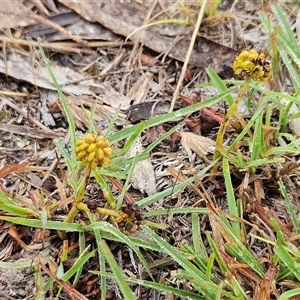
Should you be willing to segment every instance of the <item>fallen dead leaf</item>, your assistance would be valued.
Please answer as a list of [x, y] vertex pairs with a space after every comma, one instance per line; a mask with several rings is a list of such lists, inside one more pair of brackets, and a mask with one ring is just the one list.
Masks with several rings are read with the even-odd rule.
[[206, 154], [210, 153], [214, 153], [216, 143], [212, 139], [198, 135], [194, 133], [190, 132], [182, 132], [181, 135], [181, 143], [183, 147], [187, 153], [190, 158], [192, 154], [192, 150], [194, 152], [200, 157], [205, 160], [207, 160]]
[[276, 266], [272, 265], [270, 265], [260, 285], [257, 285], [257, 289], [255, 290], [255, 294], [253, 297], [254, 300], [261, 300], [259, 299], [269, 300], [271, 299], [270, 295], [270, 291], [272, 291], [272, 285], [275, 285], [275, 277], [278, 271]]
[[152, 80], [153, 74], [149, 73], [151, 72], [146, 72], [140, 77], [139, 78], [126, 95], [129, 99], [134, 100], [133, 104], [135, 105], [141, 103], [143, 103], [147, 97], [150, 87], [151, 82]]
[[26, 167], [28, 163], [26, 160], [25, 162], [23, 162], [19, 164], [12, 166], [4, 166], [4, 167], [0, 169], [0, 178], [2, 178], [12, 173], [24, 170], [25, 166]]
[[[80, 44], [84, 44], [83, 39], [75, 37], [69, 32], [62, 27], [55, 23], [33, 12], [27, 7], [20, 1], [13, 0], [11, 1], [5, 1], [1, 3], [0, 10], [0, 29], [4, 28], [8, 29], [13, 28], [20, 26], [25, 26], [36, 23], [42, 23], [52, 27], [56, 30], [62, 33], [67, 37], [71, 39]], [[37, 3], [39, 1], [34, 1]]]
[[[119, 93], [107, 82], [99, 84], [93, 79], [89, 79], [84, 75], [73, 70], [67, 67], [60, 66], [52, 64], [51, 67], [55, 77], [63, 92], [79, 96], [86, 95], [90, 95], [115, 108], [120, 107], [125, 110], [129, 108], [130, 104], [130, 99]], [[6, 62], [0, 58], [0, 73], [13, 77], [19, 80], [30, 82], [32, 84], [45, 89], [56, 90], [48, 73], [45, 67], [39, 66], [38, 68], [34, 68], [31, 61], [27, 57], [17, 54], [8, 55]], [[75, 80], [79, 81], [75, 84], [71, 84]]]
[[[74, 12], [70, 11], [66, 11], [49, 17], [49, 20], [58, 25], [63, 27], [73, 35], [85, 40], [94, 40], [111, 41], [115, 41], [120, 38], [109, 30], [101, 25], [101, 24], [89, 22], [82, 18]], [[66, 36], [52, 27], [46, 24], [39, 23], [31, 25], [25, 27], [21, 35], [25, 37], [37, 38], [42, 36], [46, 37], [47, 42], [65, 40]]]
[[[154, 24], [160, 20], [155, 20], [151, 26], [144, 26], [146, 12], [136, 5], [129, 4], [119, 1], [115, 1], [111, 2], [103, 0], [98, 2], [87, 0], [78, 1], [60, 0], [58, 1], [76, 12], [84, 18], [92, 22], [97, 22], [110, 29], [115, 33], [126, 37], [130, 36], [130, 39], [134, 42], [139, 42], [153, 50], [160, 53], [167, 53], [171, 57], [181, 61], [185, 60], [187, 50], [190, 44], [191, 34], [193, 27], [189, 26], [171, 23], [167, 24]], [[196, 66], [203, 68], [210, 66], [214, 68], [219, 73], [225, 72], [232, 69], [231, 64], [235, 57], [238, 51], [220, 44], [199, 35], [195, 46], [190, 58], [189, 65]]]
[[13, 0], [9, 1], [4, 1], [1, 3], [0, 14], [1, 21], [0, 22], [0, 28], [13, 28], [17, 26], [25, 26], [30, 24], [35, 23], [34, 17], [34, 13], [33, 13], [19, 1]]
[[[147, 159], [137, 163], [132, 175], [131, 179], [131, 183], [134, 188], [139, 190], [143, 193], [145, 193], [149, 195], [153, 195], [157, 192], [156, 189], [156, 181], [154, 171], [154, 169], [151, 162], [151, 159]], [[142, 141], [139, 137], [133, 144], [127, 153], [127, 157], [132, 157], [136, 155], [137, 153], [141, 153], [144, 149], [142, 145]]]

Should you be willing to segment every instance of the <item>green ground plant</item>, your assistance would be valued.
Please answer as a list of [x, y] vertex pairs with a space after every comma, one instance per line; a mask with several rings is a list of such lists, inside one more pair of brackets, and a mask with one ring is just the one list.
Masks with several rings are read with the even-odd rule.
[[[272, 286], [281, 285], [288, 281], [299, 287], [300, 274], [299, 270], [300, 254], [298, 244], [300, 229], [298, 218], [294, 211], [292, 201], [279, 171], [277, 183], [292, 221], [292, 236], [287, 236], [278, 220], [270, 217], [268, 225], [275, 234], [267, 235], [264, 230], [244, 217], [246, 209], [244, 200], [237, 198], [232, 176], [233, 172], [237, 170], [250, 180], [255, 178], [263, 169], [275, 166], [282, 169], [289, 162], [286, 158], [300, 154], [299, 140], [287, 131], [289, 122], [299, 117], [299, 113], [289, 114], [292, 104], [300, 105], [299, 91], [300, 81], [299, 71], [300, 53], [295, 36], [281, 7], [275, 4], [273, 11], [279, 25], [275, 27], [262, 13], [260, 18], [270, 36], [270, 41], [276, 39], [271, 48], [270, 58], [279, 58], [273, 64], [274, 77], [279, 76], [276, 72], [280, 72], [279, 61], [289, 73], [293, 91], [288, 94], [279, 90], [271, 91], [253, 79], [253, 73], [247, 67], [255, 62], [255, 74], [260, 73], [260, 78], [267, 79], [268, 71], [263, 69], [265, 57], [255, 51], [255, 59], [245, 60], [235, 68], [243, 80], [224, 81], [210, 68], [206, 69], [212, 85], [218, 90], [217, 95], [191, 106], [134, 125], [117, 132], [112, 130], [116, 115], [101, 138], [90, 123], [89, 134], [83, 136], [78, 132], [64, 96], [52, 72], [44, 51], [40, 48], [43, 58], [57, 90], [68, 121], [70, 133], [70, 151], [57, 139], [56, 146], [62, 155], [68, 172], [68, 184], [72, 189], [73, 199], [68, 217], [63, 220], [53, 220], [59, 202], [44, 206], [44, 195], [40, 194], [40, 206], [29, 207], [0, 190], [1, 220], [30, 227], [59, 231], [61, 239], [67, 239], [67, 233], [78, 232], [79, 252], [71, 268], [65, 269], [64, 262], [70, 254], [65, 246], [60, 257], [60, 262], [55, 274], [47, 280], [43, 275], [46, 270], [41, 261], [50, 254], [46, 248], [37, 259], [25, 261], [19, 265], [0, 262], [0, 268], [34, 267], [37, 287], [36, 299], [44, 299], [46, 292], [51, 291], [58, 300], [62, 289], [73, 294], [88, 259], [97, 255], [99, 269], [90, 272], [98, 275], [101, 289], [101, 299], [106, 299], [107, 278], [113, 278], [118, 284], [124, 299], [136, 299], [130, 284], [135, 284], [173, 294], [184, 299], [249, 299], [249, 292], [252, 299], [263, 299], [263, 286], [268, 286], [268, 292], [283, 300], [300, 294], [300, 288], [283, 289], [279, 296]], [[179, 128], [175, 127], [133, 157], [126, 157], [127, 151], [144, 130], [188, 115], [200, 109], [216, 104], [223, 99], [230, 108], [220, 128], [214, 160], [199, 172], [184, 181], [135, 203], [136, 208], [142, 209], [200, 181], [206, 176], [220, 176], [224, 179], [228, 211], [207, 202], [205, 207], [189, 207], [149, 210], [140, 217], [137, 210], [128, 211], [128, 204], [125, 197], [133, 170], [137, 162], [147, 158], [155, 147]], [[190, 215], [192, 238], [191, 243], [175, 247], [161, 236], [156, 229], [160, 225], [148, 222], [152, 217], [170, 215]], [[135, 254], [149, 276], [149, 280], [138, 279], [124, 275], [106, 241], [114, 241], [127, 245]], [[188, 288], [173, 287], [169, 282], [156, 282], [152, 275], [152, 268], [142, 253], [147, 250], [159, 253], [162, 257], [161, 263], [170, 263], [177, 266], [172, 278], [188, 282]], [[89, 180], [93, 180], [102, 188], [107, 206], [91, 209], [82, 202]], [[251, 117], [246, 121], [237, 115], [237, 104], [241, 101], [248, 101], [252, 94], [259, 94], [259, 101]], [[249, 244], [252, 239], [264, 243], [269, 250], [268, 263], [261, 263]], [[223, 141], [226, 128], [237, 121], [242, 123], [242, 129], [234, 138], [229, 146], [223, 147]], [[209, 218], [211, 230], [203, 233], [200, 229], [200, 218], [204, 214]], [[123, 188], [117, 197], [111, 189], [113, 179], [123, 182]], [[97, 249], [92, 251], [86, 244], [85, 237], [89, 233], [95, 237]], [[274, 110], [278, 112], [278, 126], [272, 128], [271, 115]], [[84, 223], [73, 221], [79, 212], [85, 215]], [[147, 239], [138, 238], [131, 234], [140, 230]], [[244, 152], [236, 146], [242, 142], [249, 150]], [[287, 141], [286, 145], [278, 145], [278, 138], [283, 138]], [[295, 164], [290, 172], [296, 172], [299, 165]], [[83, 295], [76, 293], [77, 299], [86, 299]], [[253, 284], [260, 286], [260, 290], [254, 288]], [[111, 217], [99, 219], [99, 215]], [[288, 105], [281, 103], [283, 98]], [[122, 147], [117, 146], [123, 140]]]

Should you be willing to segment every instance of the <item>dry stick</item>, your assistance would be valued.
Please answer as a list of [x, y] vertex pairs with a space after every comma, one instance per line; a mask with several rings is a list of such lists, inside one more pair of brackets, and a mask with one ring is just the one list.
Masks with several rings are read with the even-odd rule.
[[[21, 5], [17, 7], [24, 10], [21, 11], [23, 12], [17, 12], [13, 13], [13, 16], [22, 19], [25, 17], [29, 19], [30, 20], [34, 20], [42, 23], [53, 28], [63, 34], [70, 39], [81, 45], [85, 45], [86, 41], [83, 40], [74, 35], [68, 31], [63, 27], [57, 24], [52, 21], [41, 16], [35, 14], [29, 10], [27, 10], [24, 6], [20, 4]], [[1, 25], [0, 28], [2, 27]]]
[[[70, 44], [64, 43], [49, 43], [41, 42], [42, 47], [45, 48], [55, 51], [57, 51], [69, 53], [79, 53], [88, 55], [92, 55], [95, 53], [92, 50], [83, 48], [73, 48], [81, 45], [74, 43], [68, 43]], [[0, 38], [0, 41], [2, 41], [4, 47], [7, 43], [11, 44], [15, 44], [21, 46], [25, 46], [29, 47], [31, 45], [35, 47], [39, 47], [39, 42], [12, 38], [4, 37], [5, 38]], [[104, 46], [110, 46], [112, 45], [107, 44]], [[90, 47], [90, 45], [87, 46]]]
[[43, 271], [59, 285], [63, 287], [63, 288], [70, 298], [74, 299], [74, 297], [79, 300], [88, 300], [88, 298], [87, 298], [75, 289], [69, 282], [65, 282], [57, 277], [57, 276], [46, 267], [39, 258], [33, 258], [33, 261], [40, 266]]
[[71, 33], [61, 26], [55, 23], [50, 20], [34, 14], [30, 14], [30, 18], [31, 17], [37, 21], [41, 21], [40, 22], [53, 28], [79, 44], [84, 45], [86, 44], [86, 41], [84, 41], [81, 39], [75, 36]]
[[207, 2], [207, 0], [204, 0], [198, 15], [198, 17], [193, 33], [189, 47], [187, 53], [184, 63], [176, 89], [173, 95], [173, 98], [171, 103], [169, 112], [172, 112], [173, 110], [181, 88], [189, 61], [190, 57], [192, 53], [195, 41], [201, 24], [203, 18], [204, 12]]
[[170, 20], [172, 17], [170, 13], [168, 11], [163, 1], [159, 0], [158, 0], [158, 4], [159, 4], [162, 10], [167, 16]]
[[75, 84], [86, 81], [90, 80], [95, 79], [101, 78], [106, 76], [115, 75], [125, 74], [128, 73], [128, 74], [133, 72], [134, 71], [141, 72], [145, 70], [148, 70], [148, 67], [141, 67], [143, 68], [135, 69], [124, 70], [112, 71], [108, 72], [105, 74], [100, 74], [92, 76], [77, 80], [71, 81], [60, 85], [63, 86], [61, 87], [73, 84]]

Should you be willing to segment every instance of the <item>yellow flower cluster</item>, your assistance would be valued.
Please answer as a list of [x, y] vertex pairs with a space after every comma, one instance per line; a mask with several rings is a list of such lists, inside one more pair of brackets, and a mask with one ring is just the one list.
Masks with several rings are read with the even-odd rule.
[[140, 225], [143, 223], [143, 218], [142, 213], [140, 207], [135, 204], [129, 203], [122, 205], [122, 211], [120, 211], [118, 217], [115, 218], [116, 223], [118, 224], [118, 228], [125, 234], [132, 234], [139, 230]]
[[250, 77], [256, 81], [264, 81], [270, 78], [271, 73], [271, 69], [270, 62], [266, 58], [265, 53], [259, 53], [254, 49], [248, 51], [243, 51], [237, 56], [235, 62], [234, 60], [233, 66], [234, 74], [241, 78], [245, 80]]
[[103, 136], [99, 136], [88, 133], [85, 137], [76, 141], [76, 146], [75, 151], [77, 160], [81, 161], [85, 165], [89, 165], [91, 169], [95, 169], [97, 167], [101, 167], [110, 163], [110, 157], [112, 153], [112, 149], [108, 140], [105, 140]]

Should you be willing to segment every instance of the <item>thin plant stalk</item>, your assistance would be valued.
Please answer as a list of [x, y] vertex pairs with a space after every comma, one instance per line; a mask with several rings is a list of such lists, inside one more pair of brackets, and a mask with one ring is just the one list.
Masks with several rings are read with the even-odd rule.
[[[79, 210], [78, 207], [78, 205], [82, 204], [82, 200], [83, 200], [88, 182], [90, 177], [91, 172], [91, 168], [89, 165], [86, 170], [85, 178], [84, 182], [82, 186], [79, 194], [75, 200], [72, 207], [64, 221], [64, 222], [69, 223], [71, 223], [75, 217]], [[66, 237], [65, 232], [61, 231], [59, 231], [59, 235], [61, 239], [65, 239]]]
[[[224, 151], [223, 145], [223, 141], [226, 130], [229, 124], [230, 118], [233, 116], [237, 109], [237, 107], [243, 96], [247, 90], [249, 86], [251, 81], [251, 77], [249, 77], [244, 83], [241, 88], [240, 92], [235, 100], [229, 108], [223, 119], [223, 120], [220, 125], [220, 126], [216, 140], [216, 148], [213, 159], [214, 161], [220, 157]], [[212, 170], [212, 174], [216, 174], [218, 166], [216, 165], [215, 165]]]

